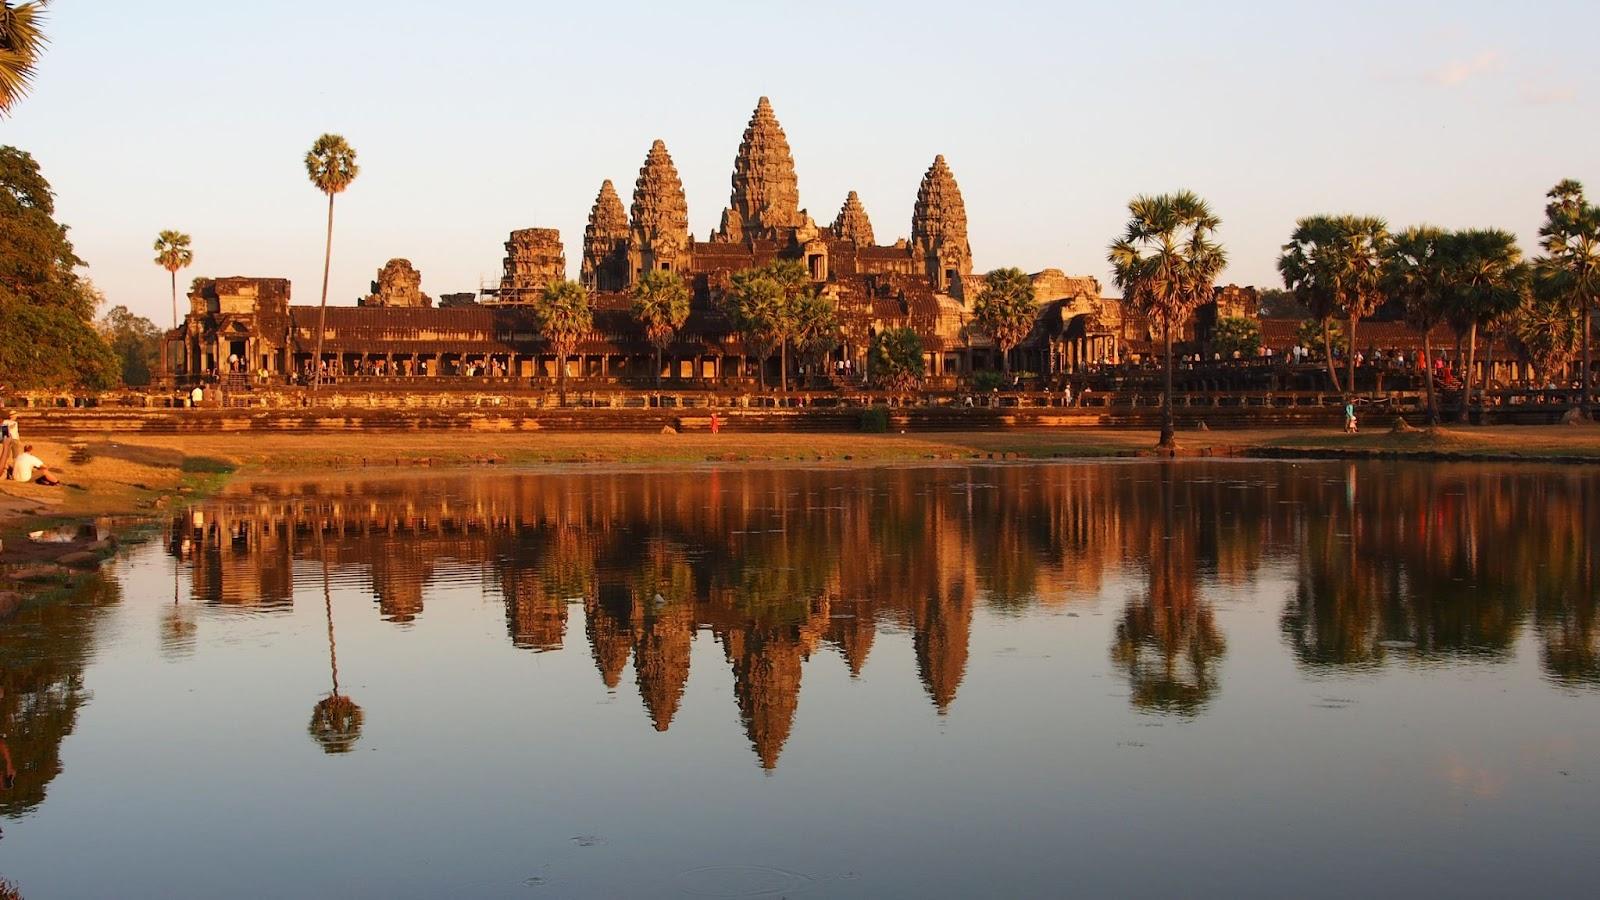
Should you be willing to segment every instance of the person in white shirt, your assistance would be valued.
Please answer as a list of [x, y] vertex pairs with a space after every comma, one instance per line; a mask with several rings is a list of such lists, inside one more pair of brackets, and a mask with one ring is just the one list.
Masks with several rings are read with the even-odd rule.
[[33, 481], [38, 484], [50, 486], [59, 485], [59, 480], [49, 473], [48, 468], [43, 461], [32, 453], [32, 445], [23, 446], [22, 452], [13, 463], [14, 481]]

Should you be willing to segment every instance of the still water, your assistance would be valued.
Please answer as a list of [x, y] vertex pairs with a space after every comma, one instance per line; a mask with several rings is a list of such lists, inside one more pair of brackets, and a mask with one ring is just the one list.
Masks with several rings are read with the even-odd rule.
[[72, 598], [0, 626], [0, 736], [15, 779], [0, 792], [0, 872], [30, 897], [1046, 896], [1097, 895], [1591, 894], [1600, 872], [1600, 572], [1600, 472], [1586, 467], [1217, 462], [499, 473], [255, 481], [181, 513]]

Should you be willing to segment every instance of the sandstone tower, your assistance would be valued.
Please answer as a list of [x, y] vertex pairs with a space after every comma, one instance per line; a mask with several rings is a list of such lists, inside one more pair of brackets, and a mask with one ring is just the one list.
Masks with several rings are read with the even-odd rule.
[[408, 259], [396, 258], [388, 261], [377, 273], [377, 279], [371, 283], [371, 293], [358, 301], [358, 306], [409, 307], [426, 307], [432, 305], [432, 299], [420, 290], [421, 275]]
[[636, 182], [631, 211], [630, 238], [628, 251], [630, 284], [648, 270], [683, 272], [689, 267], [689, 246], [687, 204], [681, 180], [663, 141], [657, 139], [652, 145]]
[[590, 214], [584, 234], [584, 244], [580, 280], [587, 289], [599, 291], [620, 291], [626, 287], [628, 280], [627, 246], [629, 235], [628, 216], [611, 181], [607, 179], [603, 183]]
[[527, 228], [512, 231], [504, 245], [506, 251], [500, 288], [500, 301], [505, 302], [527, 302], [547, 285], [565, 279], [565, 261], [563, 248], [558, 230], [545, 228]]
[[875, 242], [871, 223], [857, 192], [850, 191], [833, 224], [832, 230], [839, 239], [852, 241], [859, 246], [872, 246]]
[[967, 234], [967, 219], [961, 194], [954, 177], [943, 156], [938, 154], [922, 180], [914, 209], [911, 239], [913, 250], [922, 255], [928, 278], [936, 290], [959, 297], [963, 296], [963, 282], [971, 273], [971, 252]]
[[789, 144], [767, 97], [762, 96], [745, 131], [734, 162], [730, 206], [724, 210], [720, 228], [711, 236], [714, 242], [739, 242], [746, 238], [783, 239], [791, 231], [806, 225], [806, 217], [798, 205], [797, 175]]

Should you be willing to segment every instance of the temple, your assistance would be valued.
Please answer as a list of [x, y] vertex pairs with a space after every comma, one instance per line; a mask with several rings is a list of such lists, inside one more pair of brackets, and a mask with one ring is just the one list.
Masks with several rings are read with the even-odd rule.
[[[999, 363], [989, 340], [968, 326], [982, 276], [974, 276], [965, 203], [954, 170], [939, 154], [921, 176], [907, 236], [880, 244], [865, 201], [851, 190], [830, 224], [820, 226], [800, 203], [797, 169], [788, 139], [768, 99], [762, 96], [751, 116], [733, 160], [730, 195], [717, 228], [701, 241], [691, 235], [684, 185], [665, 142], [656, 139], [644, 158], [626, 208], [611, 179], [601, 183], [582, 238], [578, 279], [591, 293], [595, 326], [566, 365], [571, 377], [615, 383], [639, 382], [659, 376], [709, 384], [752, 383], [780, 360], [765, 360], [742, 342], [720, 309], [734, 273], [778, 260], [798, 261], [838, 312], [844, 340], [822, 367], [824, 371], [862, 372], [872, 336], [888, 328], [911, 327], [921, 337], [927, 374], [934, 383]], [[406, 259], [389, 260], [358, 305], [328, 307], [320, 361], [314, 359], [320, 310], [291, 304], [288, 280], [244, 277], [197, 279], [190, 293], [190, 313], [166, 343], [166, 371], [177, 380], [223, 375], [256, 383], [320, 372], [331, 378], [399, 378], [465, 376], [511, 379], [547, 378], [556, 375], [556, 361], [526, 307], [549, 283], [567, 278], [567, 260], [559, 231], [532, 226], [508, 234], [501, 281], [472, 297], [446, 293], [437, 307], [421, 289], [421, 273]], [[1116, 360], [1147, 338], [1141, 323], [1122, 316], [1118, 300], [1104, 298], [1098, 280], [1047, 269], [1033, 276], [1040, 321], [1024, 350], [1034, 371], [1067, 371], [1079, 365]], [[631, 287], [648, 271], [676, 272], [692, 290], [691, 313], [657, 372], [654, 351], [631, 312]]]

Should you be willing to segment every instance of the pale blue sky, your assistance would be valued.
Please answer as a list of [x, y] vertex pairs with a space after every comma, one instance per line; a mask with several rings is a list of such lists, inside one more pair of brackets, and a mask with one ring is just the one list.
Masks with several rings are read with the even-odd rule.
[[358, 150], [362, 174], [338, 203], [330, 303], [352, 304], [388, 257], [412, 258], [430, 294], [469, 290], [498, 275], [506, 232], [528, 226], [559, 227], [575, 276], [586, 216], [602, 178], [613, 179], [626, 200], [651, 139], [664, 138], [685, 181], [693, 233], [704, 238], [727, 202], [732, 158], [757, 96], [770, 95], [795, 154], [803, 206], [825, 224], [851, 188], [860, 192], [881, 241], [907, 234], [918, 179], [937, 152], [946, 155], [964, 191], [976, 267], [1060, 268], [1106, 281], [1104, 254], [1133, 194], [1191, 187], [1214, 204], [1232, 261], [1226, 280], [1275, 286], [1274, 258], [1297, 216], [1334, 210], [1378, 214], [1392, 222], [1510, 227], [1531, 251], [1546, 188], [1564, 176], [1586, 180], [1600, 194], [1600, 66], [1594, 58], [1600, 5], [1592, 2], [1149, 2], [1141, 4], [949, 3], [667, 3], [385, 2], [295, 3], [57, 0], [36, 92], [0, 125], [0, 140], [34, 152], [59, 194], [59, 214], [107, 298], [167, 324], [167, 282], [149, 247], [160, 228], [180, 228], [195, 236], [195, 275], [289, 276], [298, 303], [318, 300], [325, 201], [306, 180], [300, 158], [320, 132], [342, 132]]

